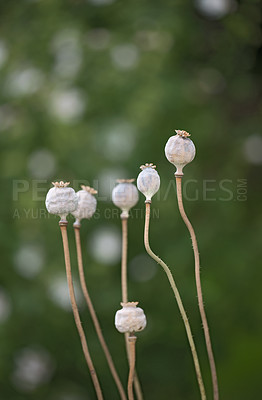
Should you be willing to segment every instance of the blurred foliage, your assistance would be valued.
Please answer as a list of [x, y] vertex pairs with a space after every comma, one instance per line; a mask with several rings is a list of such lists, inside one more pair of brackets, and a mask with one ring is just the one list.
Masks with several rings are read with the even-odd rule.
[[[82, 234], [87, 280], [106, 338], [124, 383], [128, 372], [122, 336], [115, 330], [113, 320], [120, 301], [119, 216], [110, 200], [109, 191], [115, 178], [136, 177], [143, 162], [155, 162], [161, 177], [161, 190], [152, 203], [156, 211], [151, 227], [152, 248], [169, 263], [175, 273], [189, 315], [198, 348], [209, 399], [211, 395], [210, 377], [196, 300], [191, 242], [177, 210], [173, 176], [174, 167], [166, 161], [163, 148], [175, 128], [188, 130], [197, 148], [197, 157], [185, 170], [185, 207], [196, 229], [201, 253], [203, 288], [217, 363], [222, 400], [258, 400], [261, 390], [261, 286], [262, 272], [260, 267], [262, 223], [260, 210], [262, 153], [261, 122], [262, 101], [261, 96], [261, 0], [230, 1], [134, 0], [9, 0], [0, 2], [0, 112], [1, 214], [0, 225], [1, 245], [0, 330], [0, 374], [1, 400], [78, 400], [95, 398], [70, 310], [64, 306], [64, 266], [60, 235], [56, 218], [47, 215], [44, 205], [45, 195], [53, 179], [69, 179], [75, 189], [87, 182], [99, 190], [98, 214], [89, 222], [83, 223]], [[138, 336], [138, 368], [146, 399], [174, 399], [192, 400], [199, 397], [191, 357], [181, 319], [164, 274], [147, 259], [143, 245], [143, 196], [129, 222], [130, 298], [139, 301], [148, 316], [148, 328]], [[96, 338], [86, 308], [81, 306], [82, 318], [88, 334], [90, 348], [107, 400], [117, 399], [118, 395]], [[94, 252], [94, 245], [103, 231], [116, 247], [115, 253], [102, 242], [102, 257]], [[71, 225], [69, 229], [72, 262], [76, 279], [76, 255]], [[139, 267], [145, 275], [139, 276]]]

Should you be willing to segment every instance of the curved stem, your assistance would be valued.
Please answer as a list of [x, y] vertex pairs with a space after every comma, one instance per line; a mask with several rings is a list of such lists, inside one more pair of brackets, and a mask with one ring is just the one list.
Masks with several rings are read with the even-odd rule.
[[86, 283], [84, 272], [82, 254], [80, 232], [80, 226], [74, 226], [76, 246], [77, 250], [78, 268], [82, 290], [94, 325], [96, 332], [107, 361], [112, 375], [118, 389], [120, 396], [122, 400], [127, 400], [127, 398], [121, 382], [117, 372], [109, 350], [103, 335], [101, 327], [99, 322], [92, 302], [87, 288]]
[[214, 400], [219, 400], [219, 395], [216, 368], [212, 347], [208, 324], [204, 306], [202, 291], [200, 275], [200, 264], [198, 246], [196, 236], [193, 227], [188, 218], [185, 212], [183, 204], [182, 191], [182, 177], [176, 177], [177, 191], [177, 195], [179, 210], [182, 218], [189, 231], [192, 240], [193, 248], [195, 263], [195, 275], [197, 292], [198, 302], [199, 309], [203, 326], [206, 345], [209, 361], [211, 371], [213, 388], [213, 396]]
[[129, 344], [129, 352], [130, 356], [129, 367], [128, 388], [128, 400], [134, 400], [133, 387], [134, 378], [135, 368], [135, 363], [136, 359], [135, 352], [136, 336], [129, 336], [129, 340], [128, 338]]
[[[127, 264], [128, 242], [128, 218], [126, 217], [122, 217], [122, 245], [121, 268], [121, 280], [122, 298], [122, 302], [126, 303], [128, 300], [127, 276]], [[141, 386], [136, 372], [135, 370], [134, 377], [134, 385], [137, 398], [137, 400], [143, 400], [143, 396]], [[129, 337], [129, 333], [125, 333], [125, 342], [128, 361], [129, 361], [129, 345], [128, 341]]]
[[84, 331], [81, 322], [76, 300], [74, 291], [72, 275], [69, 249], [67, 231], [67, 222], [64, 221], [59, 224], [60, 226], [62, 237], [64, 252], [66, 271], [67, 278], [72, 309], [76, 325], [80, 338], [84, 355], [87, 363], [94, 386], [98, 400], [103, 400], [102, 391], [100, 385], [89, 351]]
[[188, 318], [185, 310], [178, 290], [171, 272], [166, 263], [161, 259], [151, 250], [149, 242], [149, 232], [150, 214], [150, 210], [151, 204], [148, 202], [146, 202], [145, 228], [144, 233], [144, 239], [145, 247], [147, 252], [150, 256], [152, 258], [164, 269], [176, 299], [178, 306], [180, 312], [184, 323], [187, 336], [190, 346], [194, 364], [201, 397], [202, 400], [206, 400], [206, 395], [203, 381], [200, 366], [196, 349]]

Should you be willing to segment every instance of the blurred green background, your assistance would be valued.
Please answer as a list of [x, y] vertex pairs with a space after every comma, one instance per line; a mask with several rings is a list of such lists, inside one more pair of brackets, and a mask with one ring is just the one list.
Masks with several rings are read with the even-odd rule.
[[[81, 184], [89, 184], [99, 190], [97, 215], [90, 221], [82, 223], [82, 240], [88, 286], [106, 337], [122, 379], [126, 383], [128, 371], [122, 335], [115, 330], [113, 321], [120, 302], [120, 258], [121, 236], [119, 213], [111, 203], [110, 194], [117, 178], [136, 178], [141, 163], [154, 162], [161, 177], [161, 191], [154, 197], [151, 230], [151, 246], [173, 269], [189, 316], [200, 356], [209, 399], [212, 399], [209, 370], [196, 298], [191, 241], [178, 213], [173, 175], [174, 167], [164, 158], [164, 145], [175, 129], [184, 129], [190, 132], [197, 149], [197, 157], [185, 170], [184, 185], [185, 207], [195, 227], [199, 242], [202, 270], [203, 290], [217, 364], [221, 399], [256, 400], [261, 397], [261, 318], [261, 176], [262, 154], [261, 117], [262, 106], [261, 89], [261, 1], [199, 0], [194, 1], [170, 0], [9, 0], [0, 2], [0, 88], [1, 197], [0, 368], [0, 400], [95, 400], [93, 388], [84, 360], [68, 302], [61, 239], [56, 217], [47, 215], [43, 201], [52, 180], [68, 180], [77, 191]], [[138, 336], [137, 367], [146, 400], [173, 399], [193, 400], [199, 398], [192, 360], [180, 316], [165, 275], [146, 255], [143, 244], [143, 195], [129, 221], [129, 291], [131, 300], [138, 300], [147, 314], [148, 328]], [[107, 400], [117, 400], [118, 396], [79, 290], [77, 290], [83, 323], [87, 331], [91, 353]], [[73, 231], [70, 217], [69, 238], [76, 288], [79, 289]]]

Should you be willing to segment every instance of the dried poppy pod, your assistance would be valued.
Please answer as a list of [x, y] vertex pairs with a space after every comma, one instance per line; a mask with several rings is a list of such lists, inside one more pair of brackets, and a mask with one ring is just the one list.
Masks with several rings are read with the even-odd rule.
[[78, 203], [78, 199], [76, 194], [73, 188], [69, 187], [68, 188], [69, 182], [59, 181], [61, 182], [51, 182], [55, 186], [49, 190], [47, 194], [45, 203], [47, 209], [49, 213], [59, 215], [62, 221], [66, 221], [66, 216], [74, 211], [77, 207]]
[[121, 303], [122, 308], [116, 312], [115, 319], [115, 325], [117, 330], [122, 333], [142, 331], [146, 326], [147, 322], [146, 317], [142, 308], [138, 307], [137, 308], [138, 302], [129, 302], [125, 303]]
[[91, 187], [82, 185], [82, 187], [81, 185], [82, 190], [80, 190], [76, 193], [78, 200], [78, 205], [76, 209], [76, 210], [71, 213], [76, 219], [74, 225], [80, 225], [80, 221], [83, 219], [90, 219], [94, 214], [96, 210], [97, 205], [97, 201], [94, 195], [97, 194], [97, 191]]
[[183, 130], [176, 130], [176, 135], [170, 137], [167, 142], [165, 148], [165, 155], [169, 162], [175, 165], [177, 169], [175, 175], [178, 176], [183, 176], [183, 170], [184, 166], [191, 162], [194, 159], [196, 151], [195, 146], [191, 139], [189, 138], [190, 134]]
[[145, 163], [147, 164], [141, 166], [142, 172], [138, 175], [137, 182], [137, 186], [140, 192], [143, 193], [146, 198], [147, 199], [145, 200], [150, 202], [152, 197], [156, 194], [159, 189], [160, 185], [160, 179], [159, 175], [156, 170], [156, 166], [151, 163]]
[[129, 216], [129, 210], [137, 204], [139, 197], [138, 192], [136, 186], [131, 182], [134, 182], [134, 179], [118, 179], [117, 181], [118, 185], [113, 189], [112, 196], [112, 200], [114, 204], [122, 210], [121, 217], [122, 218], [128, 218]]

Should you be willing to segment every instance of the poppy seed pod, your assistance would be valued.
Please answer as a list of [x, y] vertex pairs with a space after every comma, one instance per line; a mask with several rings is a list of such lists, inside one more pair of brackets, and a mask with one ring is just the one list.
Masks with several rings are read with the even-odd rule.
[[63, 181], [58, 182], [51, 182], [54, 186], [49, 190], [47, 194], [45, 203], [47, 209], [49, 213], [58, 215], [61, 217], [61, 221], [66, 221], [66, 216], [71, 213], [77, 208], [78, 200], [77, 196], [73, 188], [69, 187], [68, 188], [69, 182], [64, 183]]
[[165, 155], [169, 162], [175, 165], [177, 169], [175, 175], [180, 176], [178, 175], [183, 175], [183, 167], [194, 159], [196, 151], [195, 146], [191, 139], [189, 138], [190, 134], [185, 131], [181, 130], [176, 130], [176, 135], [170, 137], [167, 142], [165, 148]]
[[140, 192], [143, 193], [146, 198], [146, 201], [151, 201], [151, 198], [156, 194], [159, 189], [160, 185], [160, 178], [156, 170], [156, 166], [151, 163], [150, 164], [146, 164], [141, 166], [142, 172], [138, 175], [137, 182], [137, 186]]
[[131, 182], [134, 182], [134, 179], [121, 179], [117, 180], [118, 185], [113, 189], [112, 196], [112, 200], [114, 204], [122, 210], [121, 217], [122, 218], [128, 218], [129, 216], [129, 210], [137, 204], [139, 197], [138, 192], [136, 186]]
[[146, 317], [143, 310], [139, 307], [137, 307], [138, 302], [130, 302], [126, 303], [121, 303], [122, 309], [117, 311], [115, 317], [115, 325], [118, 331], [122, 333], [142, 331], [146, 326], [147, 322]]
[[71, 213], [76, 219], [75, 224], [79, 225], [81, 220], [84, 219], [89, 219], [92, 217], [96, 210], [97, 205], [97, 201], [94, 195], [97, 194], [97, 191], [91, 187], [82, 185], [82, 187], [81, 185], [82, 190], [80, 190], [76, 193], [78, 200], [78, 205], [76, 209], [76, 210]]

